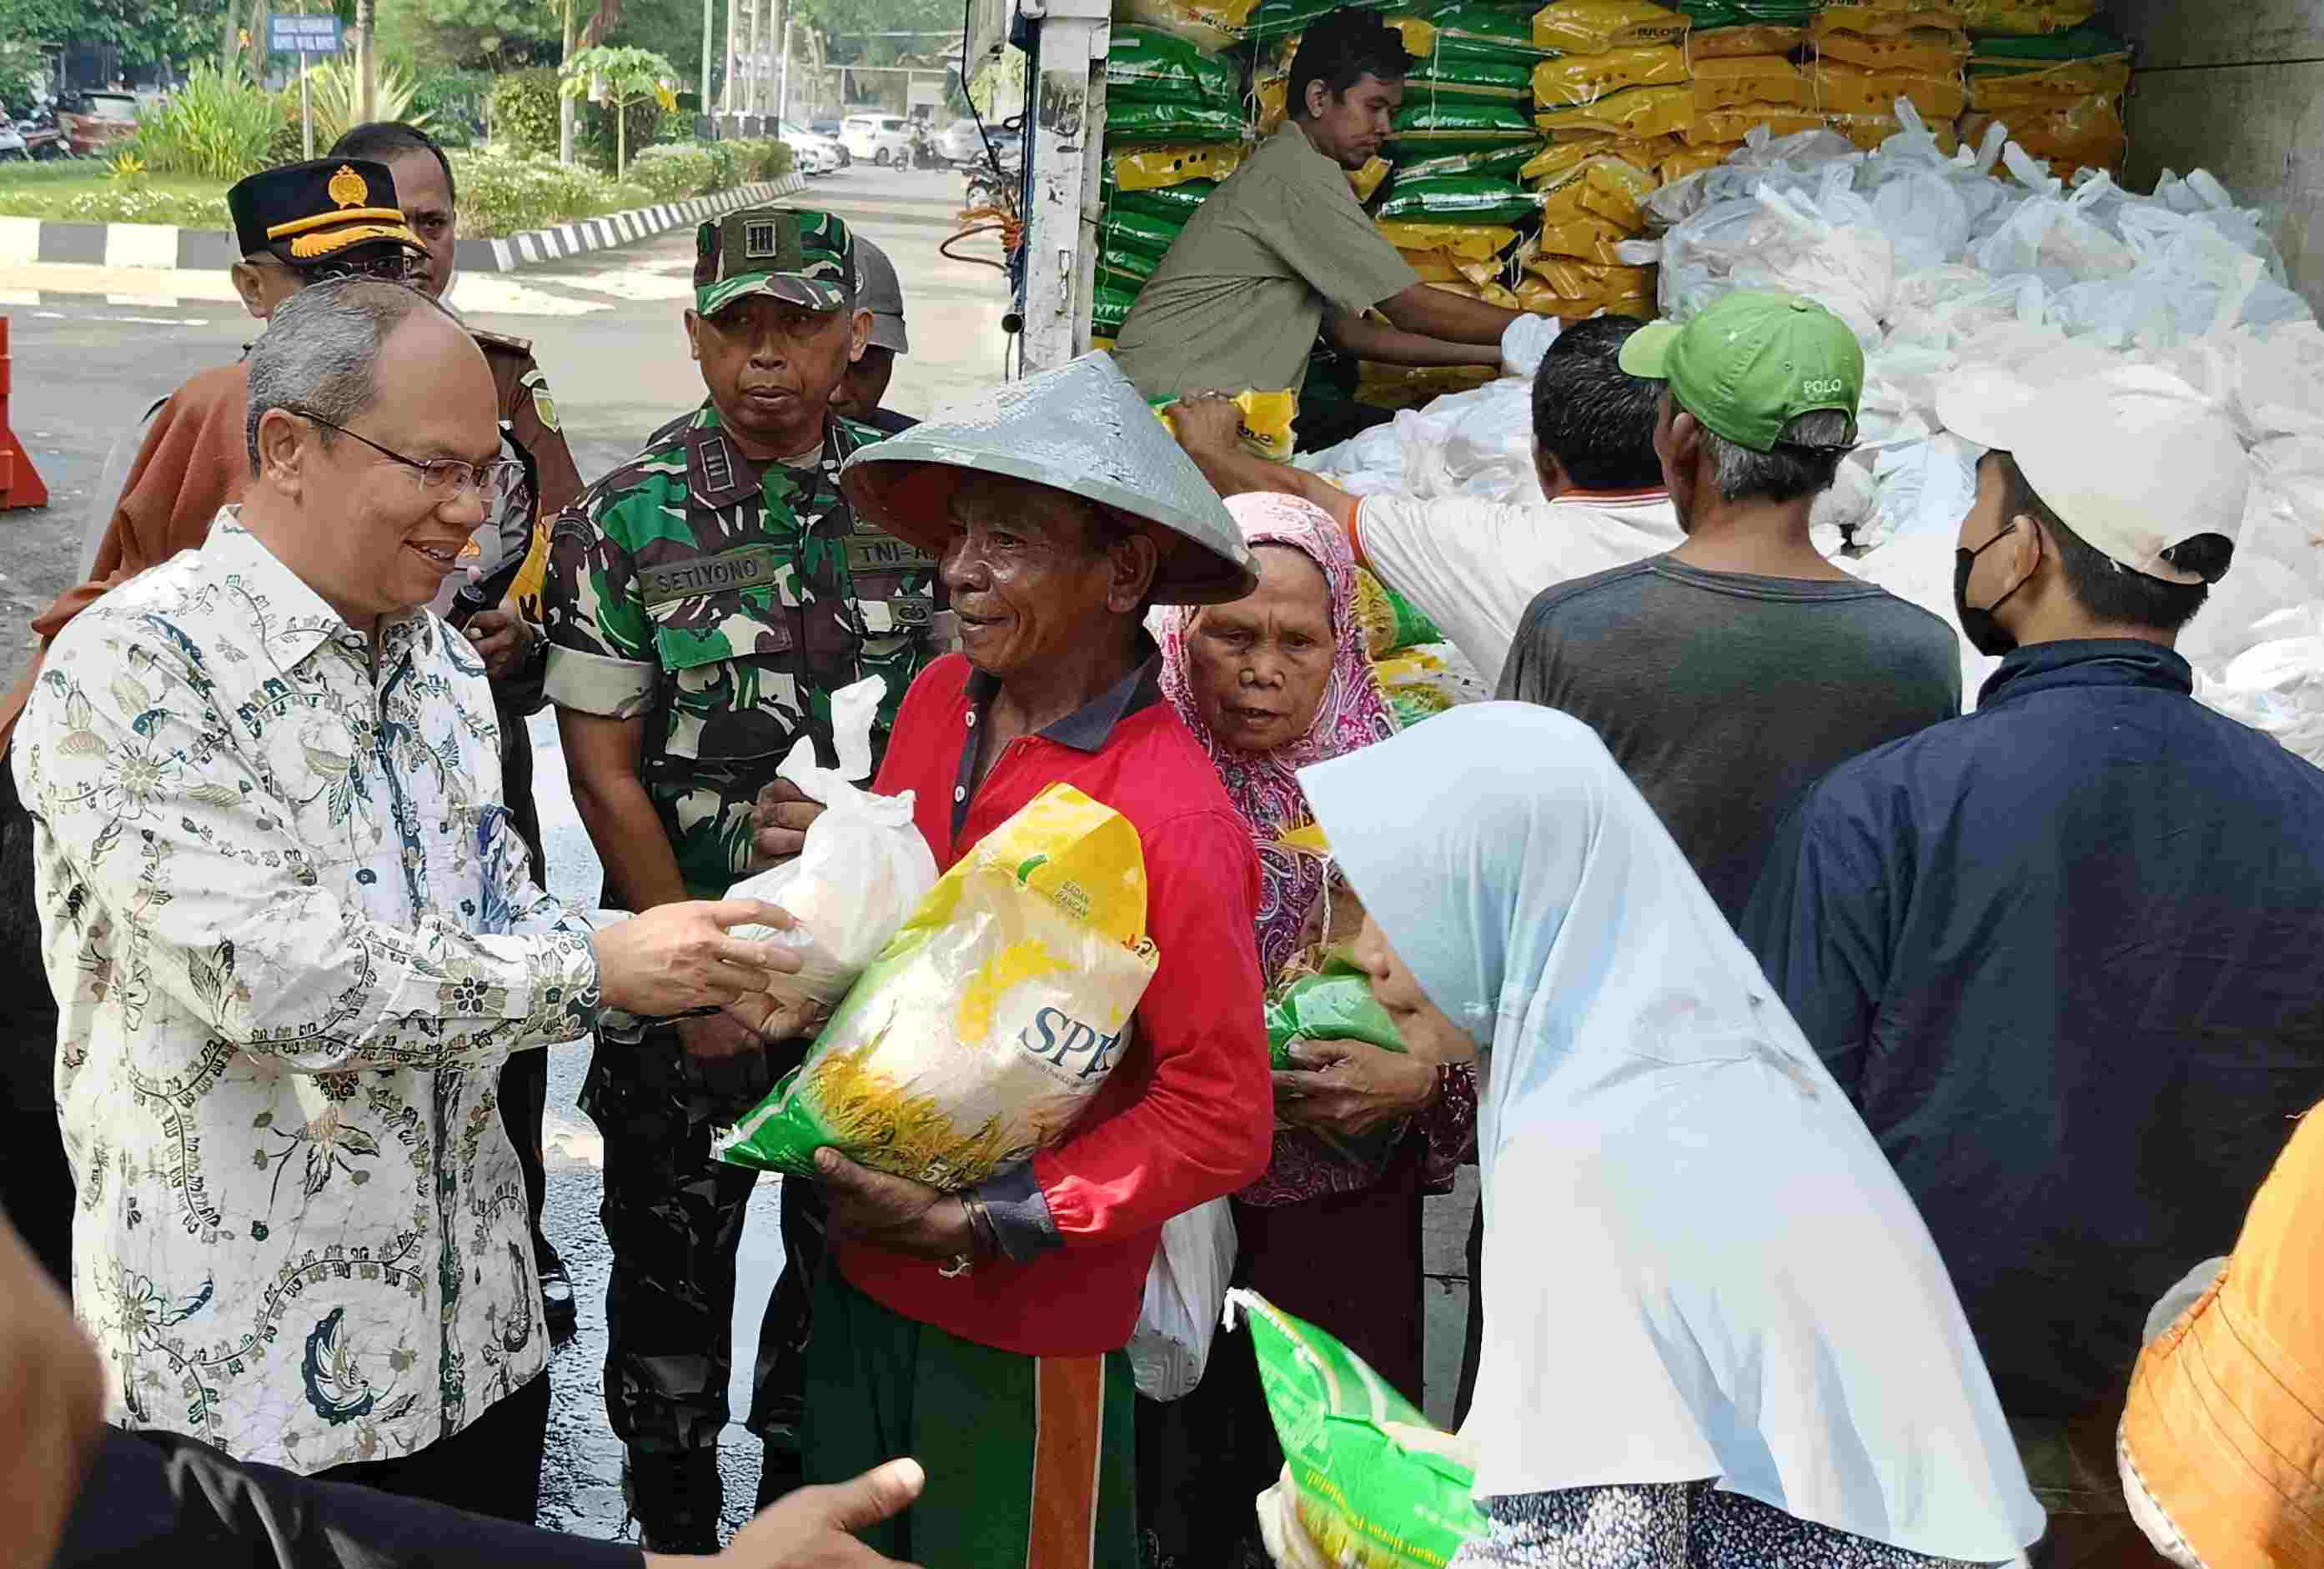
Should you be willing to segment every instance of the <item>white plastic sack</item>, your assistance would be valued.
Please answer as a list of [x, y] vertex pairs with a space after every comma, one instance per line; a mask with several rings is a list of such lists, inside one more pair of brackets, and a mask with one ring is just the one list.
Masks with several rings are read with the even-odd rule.
[[817, 766], [812, 741], [802, 738], [783, 763], [779, 775], [826, 808], [807, 831], [804, 847], [797, 858], [732, 885], [727, 897], [760, 899], [787, 910], [798, 923], [788, 931], [753, 925], [733, 928], [733, 935], [793, 950], [802, 960], [798, 973], [777, 977], [769, 991], [786, 1009], [818, 1018], [835, 1005], [934, 886], [937, 874], [932, 853], [913, 821], [914, 794], [879, 796], [850, 782], [871, 775], [870, 731], [885, 684], [875, 675], [833, 694], [834, 739], [842, 762], [836, 769]]
[[1166, 1222], [1148, 1278], [1141, 1311], [1127, 1349], [1138, 1392], [1148, 1399], [1165, 1403], [1183, 1398], [1199, 1385], [1222, 1317], [1239, 1243], [1229, 1202], [1218, 1197]]

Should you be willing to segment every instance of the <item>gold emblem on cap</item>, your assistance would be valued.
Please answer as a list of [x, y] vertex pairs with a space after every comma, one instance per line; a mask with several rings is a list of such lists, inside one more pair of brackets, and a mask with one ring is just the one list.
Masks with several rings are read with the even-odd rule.
[[370, 199], [370, 192], [365, 179], [349, 165], [343, 164], [330, 178], [327, 186], [327, 195], [339, 207], [344, 208], [368, 206]]

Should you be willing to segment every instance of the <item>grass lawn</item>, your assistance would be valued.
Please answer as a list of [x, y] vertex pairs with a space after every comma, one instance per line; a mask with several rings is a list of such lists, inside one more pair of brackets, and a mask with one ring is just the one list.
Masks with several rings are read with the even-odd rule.
[[[97, 158], [39, 162], [0, 162], [0, 216], [24, 216], [54, 222], [152, 224], [227, 231], [233, 226], [224, 197], [227, 183], [193, 176], [149, 174], [127, 188], [110, 179], [106, 163]], [[559, 222], [641, 207], [660, 198], [641, 184], [616, 182], [588, 170], [545, 169], [495, 160], [475, 163], [456, 152], [460, 168], [461, 233], [466, 238], [493, 238]]]

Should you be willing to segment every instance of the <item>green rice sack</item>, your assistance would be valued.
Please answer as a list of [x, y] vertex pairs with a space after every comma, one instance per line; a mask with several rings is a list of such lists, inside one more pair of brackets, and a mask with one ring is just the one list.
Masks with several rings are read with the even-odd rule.
[[1135, 296], [1152, 277], [1159, 263], [1152, 258], [1134, 251], [1101, 251], [1097, 256], [1094, 279], [1098, 289], [1117, 289]]
[[1511, 179], [1487, 176], [1462, 175], [1416, 179], [1399, 175], [1387, 197], [1375, 209], [1375, 219], [1484, 225], [1509, 224], [1540, 214], [1540, 197]]
[[1534, 7], [1516, 8], [1469, 0], [1440, 9], [1430, 18], [1436, 29], [1435, 57], [1440, 60], [1465, 58], [1503, 61], [1528, 68], [1545, 53], [1534, 41], [1531, 17]]
[[1241, 72], [1235, 61], [1208, 55], [1185, 40], [1155, 27], [1113, 24], [1105, 66], [1109, 109], [1132, 102], [1154, 104], [1193, 103], [1232, 110], [1239, 109], [1241, 98]]
[[1406, 78], [1404, 102], [1410, 104], [1442, 98], [1476, 98], [1520, 102], [1531, 96], [1530, 60], [1475, 59], [1449, 56], [1422, 61]]
[[1398, 166], [1397, 176], [1404, 179], [1433, 179], [1449, 176], [1470, 175], [1489, 176], [1517, 179], [1526, 165], [1547, 145], [1546, 139], [1537, 137], [1534, 140], [1474, 152], [1447, 153], [1409, 160]]
[[1389, 140], [1399, 161], [1453, 153], [1503, 149], [1540, 139], [1540, 133], [1524, 110], [1515, 104], [1489, 101], [1445, 99], [1434, 104], [1406, 104], [1395, 115]]
[[1107, 148], [1126, 143], [1202, 144], [1240, 142], [1244, 130], [1240, 109], [1182, 100], [1169, 103], [1132, 103], [1108, 106], [1105, 132]]
[[1321, 972], [1298, 977], [1277, 990], [1266, 1003], [1265, 1013], [1272, 1065], [1279, 1070], [1297, 1068], [1291, 1049], [1294, 1040], [1356, 1040], [1403, 1055], [1406, 1049], [1391, 1018], [1375, 998], [1368, 976], [1343, 959], [1333, 959]]
[[1136, 299], [1136, 293], [1124, 288], [1100, 286], [1093, 289], [1093, 335], [1110, 338], [1117, 336]]
[[1141, 252], [1158, 262], [1166, 256], [1182, 232], [1183, 225], [1171, 219], [1159, 218], [1125, 206], [1107, 209], [1100, 225], [1101, 245], [1110, 252]]
[[1486, 1534], [1489, 1523], [1472, 1502], [1473, 1473], [1455, 1436], [1432, 1426], [1414, 1406], [1327, 1332], [1278, 1309], [1258, 1294], [1239, 1288], [1227, 1293], [1230, 1320], [1240, 1316], [1249, 1325], [1269, 1413], [1284, 1452], [1298, 1524], [1326, 1562], [1348, 1569], [1443, 1569], [1464, 1544]]
[[1102, 183], [1102, 200], [1106, 210], [1132, 213], [1182, 226], [1217, 188], [1220, 181], [1203, 179], [1150, 190], [1121, 190], [1113, 183], [1109, 160], [1106, 177]]

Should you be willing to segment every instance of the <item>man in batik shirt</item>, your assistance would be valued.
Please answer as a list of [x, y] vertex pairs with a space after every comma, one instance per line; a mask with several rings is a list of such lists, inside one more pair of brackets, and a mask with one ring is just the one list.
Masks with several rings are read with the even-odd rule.
[[13, 767], [34, 827], [35, 887], [48, 978], [60, 1007], [56, 1086], [75, 1187], [74, 1298], [107, 1363], [110, 1419], [191, 1436], [248, 1460], [531, 1521], [549, 1408], [545, 1337], [521, 1178], [493, 1096], [506, 1055], [586, 1034], [605, 1007], [656, 1015], [738, 1003], [791, 961], [722, 927], [782, 913], [752, 902], [679, 905], [594, 932], [535, 886], [500, 794], [498, 732], [482, 661], [425, 606], [512, 477], [501, 454], [492, 375], [474, 342], [440, 307], [402, 285], [363, 280], [318, 285], [283, 303], [248, 359], [250, 482], [198, 546], [107, 592], [58, 635], [14, 737]]

